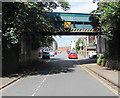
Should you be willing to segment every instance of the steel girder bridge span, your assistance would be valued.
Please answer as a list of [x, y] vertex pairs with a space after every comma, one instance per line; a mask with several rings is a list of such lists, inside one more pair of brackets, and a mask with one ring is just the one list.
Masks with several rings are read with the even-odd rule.
[[97, 35], [101, 33], [99, 29], [96, 29], [97, 25], [95, 23], [93, 26], [92, 22], [93, 18], [92, 16], [93, 14], [77, 13], [70, 13], [54, 12], [48, 12], [44, 13], [46, 16], [51, 22], [55, 29], [55, 32], [53, 33], [48, 32], [47, 27], [45, 30], [45, 34], [52, 35]]

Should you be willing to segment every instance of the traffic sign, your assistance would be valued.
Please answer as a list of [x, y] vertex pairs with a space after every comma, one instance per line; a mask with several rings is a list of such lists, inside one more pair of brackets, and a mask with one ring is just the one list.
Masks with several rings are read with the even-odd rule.
[[64, 22], [64, 28], [71, 28], [71, 22]]

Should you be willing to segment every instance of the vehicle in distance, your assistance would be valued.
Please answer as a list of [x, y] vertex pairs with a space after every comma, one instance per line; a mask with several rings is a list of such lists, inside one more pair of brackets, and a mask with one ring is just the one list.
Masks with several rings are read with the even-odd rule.
[[68, 49], [66, 51], [68, 55], [70, 53], [70, 49]]
[[96, 58], [97, 56], [97, 55], [96, 51], [91, 51], [90, 53], [89, 51], [88, 57], [91, 58]]
[[55, 51], [54, 54], [57, 55], [57, 51]]
[[58, 50], [58, 53], [62, 53], [62, 50]]
[[68, 58], [71, 59], [78, 59], [78, 54], [75, 52], [71, 52], [68, 54]]
[[50, 59], [50, 52], [49, 51], [46, 51], [42, 52], [42, 59]]
[[55, 56], [54, 51], [50, 51], [50, 56]]
[[68, 49], [65, 51], [69, 54], [71, 52], [75, 52], [75, 50]]

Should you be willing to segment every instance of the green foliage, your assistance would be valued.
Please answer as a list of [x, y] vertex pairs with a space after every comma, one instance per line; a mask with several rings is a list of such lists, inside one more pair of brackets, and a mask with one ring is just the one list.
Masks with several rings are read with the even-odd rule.
[[104, 54], [100, 54], [99, 57], [101, 59], [105, 58], [104, 57]]
[[103, 66], [107, 65], [106, 64], [106, 62], [105, 58], [103, 58], [101, 64]]
[[98, 29], [99, 28], [101, 28], [101, 30], [103, 33], [103, 37], [107, 39], [108, 40], [112, 40], [113, 36], [114, 36], [114, 32], [113, 31], [117, 29], [118, 30], [119, 30], [120, 24], [120, 2], [99, 2], [98, 5], [98, 9], [93, 12], [100, 13], [102, 14], [100, 15], [96, 15], [94, 16], [98, 19], [99, 25]]
[[[53, 26], [46, 17], [43, 13], [46, 12], [51, 11], [59, 6], [64, 7], [64, 9], [68, 7], [69, 5], [69, 3], [64, 4], [64, 2], [60, 3], [50, 2], [18, 2], [3, 2], [2, 5], [2, 23], [3, 27], [2, 28], [3, 34], [2, 32], [3, 43], [4, 47], [8, 46], [9, 48], [11, 44], [17, 44], [19, 41], [20, 36], [21, 38], [22, 33], [28, 33], [28, 34], [33, 36], [34, 35], [36, 36], [37, 34], [44, 33], [47, 31], [52, 32], [54, 32], [54, 28]], [[38, 43], [44, 40], [42, 40], [38, 38], [36, 39], [35, 39], [33, 43]], [[41, 36], [45, 39], [46, 39], [46, 36]], [[49, 36], [48, 37], [49, 39]]]
[[102, 59], [98, 58], [97, 60], [97, 64], [100, 65], [101, 65], [102, 61]]
[[80, 38], [79, 38], [76, 43], [75, 48], [75, 49], [78, 54], [79, 49], [80, 51], [80, 45], [79, 47], [80, 44], [84, 45], [84, 41]]
[[[94, 10], [93, 13], [101, 13], [101, 15], [95, 14], [92, 16], [95, 17], [96, 20], [94, 20], [94, 24], [96, 21], [96, 23], [98, 22], [97, 26], [98, 26], [97, 28], [101, 30], [102, 34], [101, 36], [107, 40], [107, 51], [108, 52], [104, 53], [104, 58], [105, 58], [104, 62], [106, 63], [105, 65], [110, 67], [111, 68], [120, 68], [120, 67], [116, 67], [114, 66], [119, 66], [120, 57], [119, 44], [117, 43], [120, 43], [119, 37], [120, 31], [119, 27], [120, 29], [120, 1], [118, 2], [100, 2], [99, 1], [97, 10]], [[103, 64], [104, 66], [104, 63]]]
[[92, 44], [94, 46], [96, 46], [96, 42], [94, 40]]
[[62, 8], [62, 9], [66, 11], [70, 9], [69, 3], [67, 1], [61, 2], [62, 1], [59, 2]]
[[98, 65], [102, 65], [105, 66], [105, 61], [104, 54], [99, 54], [99, 58], [97, 59], [97, 63]]

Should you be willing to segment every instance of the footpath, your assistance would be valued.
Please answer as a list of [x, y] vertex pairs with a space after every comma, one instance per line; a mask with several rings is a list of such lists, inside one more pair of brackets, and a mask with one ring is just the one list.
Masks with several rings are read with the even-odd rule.
[[[89, 64], [83, 64], [82, 66], [86, 67], [87, 68], [93, 72], [94, 72], [101, 76], [107, 80], [115, 85], [120, 87], [120, 83], [118, 81], [118, 76], [120, 72], [120, 71], [115, 70], [111, 70], [105, 67], [97, 65], [96, 63], [91, 63]], [[18, 76], [9, 78], [11, 77], [4, 77], [0, 78], [0, 90], [11, 84], [16, 81], [20, 79], [21, 77], [22, 79], [22, 75]]]
[[108, 69], [109, 68], [102, 66], [95, 64], [97, 63], [92, 63], [90, 64], [86, 64], [82, 65], [84, 66], [93, 72], [97, 74], [110, 82], [119, 87], [120, 87], [120, 83], [118, 82], [119, 80], [118, 81], [118, 76], [120, 72], [120, 71]]

